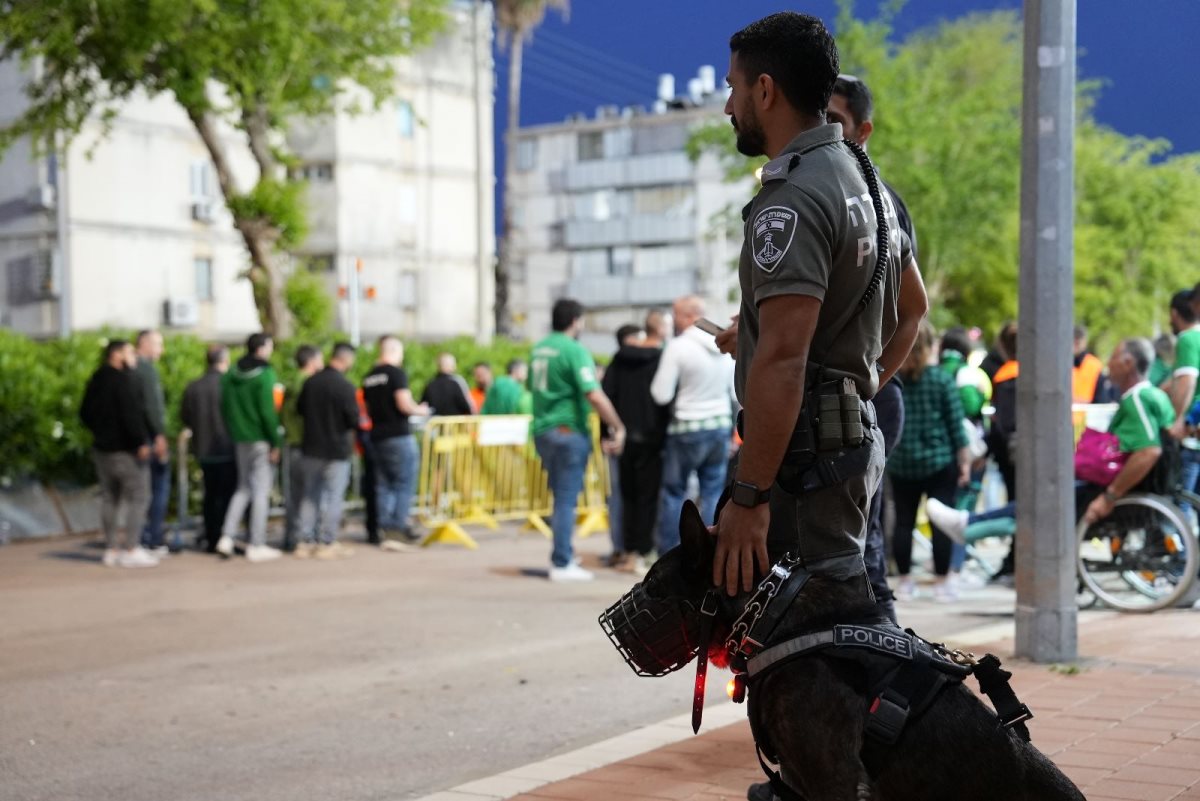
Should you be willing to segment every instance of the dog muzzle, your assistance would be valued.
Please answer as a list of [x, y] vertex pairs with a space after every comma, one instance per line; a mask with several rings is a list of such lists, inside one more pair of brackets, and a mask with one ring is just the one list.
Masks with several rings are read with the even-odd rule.
[[705, 632], [711, 629], [703, 623], [711, 621], [716, 612], [715, 598], [709, 592], [699, 606], [688, 600], [679, 598], [655, 599], [647, 593], [642, 583], [638, 583], [600, 616], [598, 622], [614, 646], [637, 675], [655, 677], [666, 675], [687, 665], [701, 648], [707, 648]]

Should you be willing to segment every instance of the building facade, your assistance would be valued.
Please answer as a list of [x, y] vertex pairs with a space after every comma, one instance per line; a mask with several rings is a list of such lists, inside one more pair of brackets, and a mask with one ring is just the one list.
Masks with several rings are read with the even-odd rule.
[[740, 210], [751, 194], [750, 182], [728, 183], [716, 156], [707, 153], [693, 163], [684, 148], [695, 127], [724, 119], [725, 93], [714, 90], [712, 68], [702, 68], [700, 78], [691, 80], [688, 98], [673, 98], [673, 79], [660, 83], [660, 98], [653, 109], [601, 107], [591, 119], [577, 116], [562, 123], [522, 128], [517, 134], [512, 305], [518, 333], [532, 340], [550, 329], [550, 310], [556, 298], [573, 297], [587, 307], [586, 329], [580, 340], [601, 353], [614, 348], [613, 332], [624, 323], [640, 323], [649, 309], [669, 307], [676, 297], [694, 293], [707, 299], [710, 317], [720, 323], [736, 310], [736, 259], [741, 246], [740, 236], [730, 235], [729, 214]]
[[[419, 54], [398, 59], [395, 95], [379, 109], [356, 115], [341, 111], [326, 118], [296, 121], [289, 129], [288, 146], [300, 162], [295, 171], [308, 181], [309, 236], [289, 261], [289, 268], [320, 271], [338, 302], [338, 328], [348, 331], [357, 326], [364, 337], [385, 332], [430, 339], [461, 335], [489, 338], [493, 324], [494, 207], [492, 18], [490, 4], [462, 2], [452, 5], [452, 23], [441, 39]], [[123, 329], [162, 326], [220, 340], [236, 340], [259, 328], [249, 284], [242, 276], [249, 259], [222, 200], [208, 154], [184, 113], [170, 97], [135, 97], [123, 105], [105, 137], [97, 120], [61, 156], [35, 157], [29, 142], [18, 142], [0, 162], [0, 324], [38, 337], [109, 326]], [[0, 64], [1, 115], [21, 113], [26, 75], [11, 61]], [[232, 128], [222, 131], [239, 188], [250, 188], [258, 174], [241, 137]], [[364, 299], [355, 307], [345, 295], [356, 271]]]

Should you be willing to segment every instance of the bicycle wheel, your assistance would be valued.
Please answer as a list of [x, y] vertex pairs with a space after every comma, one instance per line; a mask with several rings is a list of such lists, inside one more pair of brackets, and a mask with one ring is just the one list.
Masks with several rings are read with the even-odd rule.
[[1117, 501], [1111, 515], [1089, 527], [1081, 522], [1078, 527], [1079, 544], [1077, 561], [1079, 574], [1084, 584], [1104, 604], [1124, 612], [1151, 612], [1173, 605], [1187, 593], [1195, 577], [1200, 560], [1196, 537], [1178, 508], [1168, 499], [1156, 495], [1132, 494]]

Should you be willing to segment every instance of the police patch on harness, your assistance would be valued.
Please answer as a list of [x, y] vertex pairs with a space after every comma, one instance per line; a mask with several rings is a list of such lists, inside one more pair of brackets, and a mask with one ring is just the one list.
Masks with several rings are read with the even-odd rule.
[[774, 271], [790, 247], [796, 229], [797, 213], [791, 209], [780, 206], [772, 206], [763, 210], [755, 217], [752, 227], [752, 251], [755, 262], [765, 272], [770, 273]]
[[903, 634], [895, 634], [872, 627], [839, 624], [834, 627], [834, 646], [849, 646], [867, 648], [911, 661], [913, 654], [911, 639]]

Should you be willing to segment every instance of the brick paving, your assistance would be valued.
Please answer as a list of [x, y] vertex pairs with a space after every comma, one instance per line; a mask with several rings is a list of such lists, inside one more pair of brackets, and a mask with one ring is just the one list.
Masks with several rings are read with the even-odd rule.
[[[1109, 617], [1080, 627], [1080, 661], [1070, 667], [1037, 665], [1013, 660], [1011, 639], [971, 650], [996, 652], [1014, 672], [1015, 690], [1037, 715], [1030, 723], [1034, 744], [1047, 754], [1077, 783], [1091, 801], [1200, 801], [1200, 614], [1174, 610], [1146, 616]], [[592, 801], [609, 800], [733, 801], [744, 798], [747, 784], [763, 780], [753, 753], [748, 726], [743, 720], [531, 790], [516, 797], [524, 801]], [[478, 783], [480, 795], [489, 795], [486, 781]], [[447, 792], [446, 797], [469, 799], [470, 795]]]

